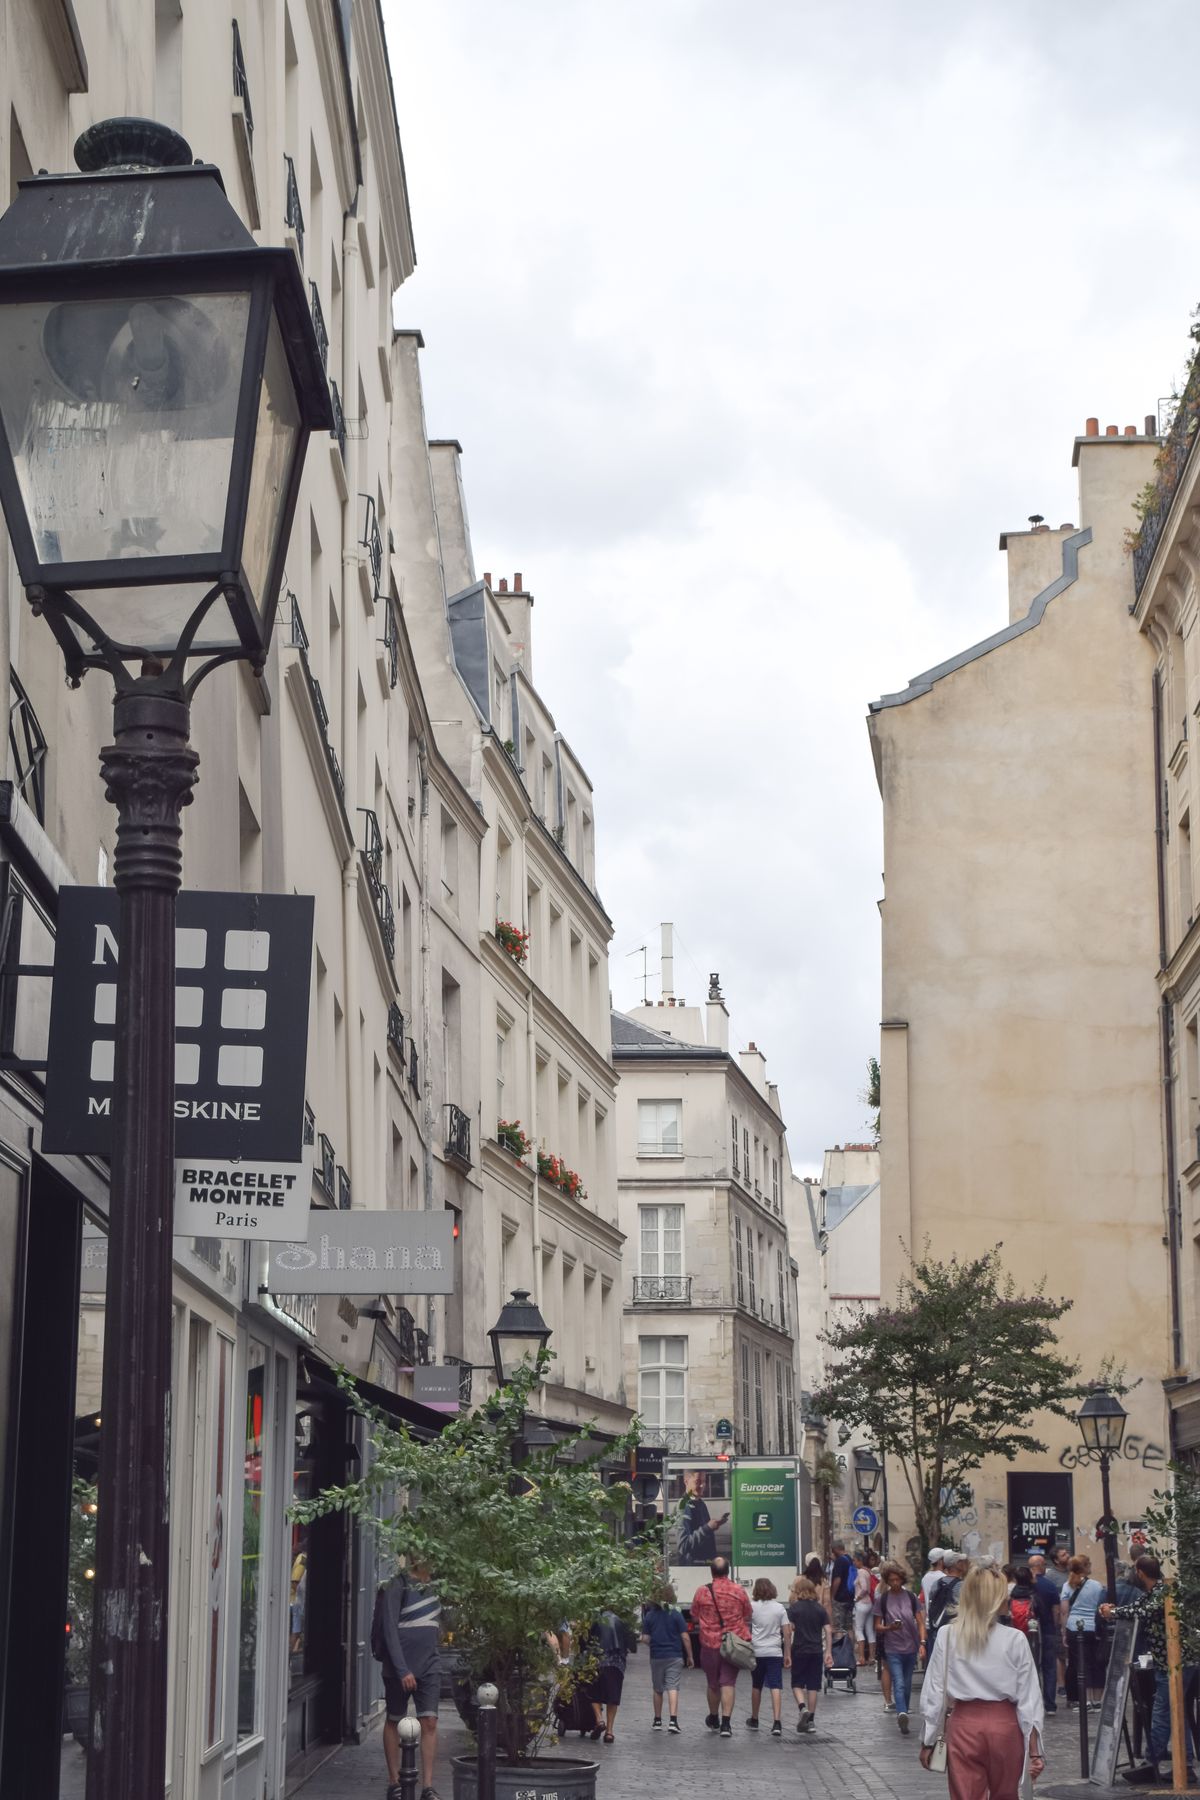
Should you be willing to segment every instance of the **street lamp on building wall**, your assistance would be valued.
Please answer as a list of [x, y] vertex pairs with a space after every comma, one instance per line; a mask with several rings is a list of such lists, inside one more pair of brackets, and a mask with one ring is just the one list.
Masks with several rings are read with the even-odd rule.
[[1107, 1598], [1109, 1603], [1116, 1604], [1116, 1539], [1110, 1491], [1110, 1459], [1120, 1451], [1127, 1415], [1118, 1398], [1104, 1389], [1098, 1389], [1088, 1394], [1076, 1416], [1087, 1449], [1099, 1456], [1102, 1490], [1102, 1520], [1107, 1582]]
[[114, 680], [114, 742], [101, 752], [102, 781], [119, 814], [113, 884], [121, 898], [112, 1115], [109, 1260], [87, 1797], [91, 1800], [161, 1800], [166, 1762], [168, 1516], [173, 1174], [175, 899], [181, 880], [181, 808], [190, 801], [199, 762], [189, 743], [189, 703], [200, 680], [220, 663], [244, 658], [261, 671], [268, 651], [284, 554], [310, 431], [332, 425], [331, 407], [301, 277], [291, 251], [258, 247], [227, 200], [216, 168], [195, 162], [179, 135], [150, 121], [117, 118], [86, 130], [74, 149], [79, 173], [26, 179], [0, 223], [0, 501], [27, 599], [56, 635], [73, 686], [94, 666]]
[[526, 1360], [534, 1362], [552, 1334], [539, 1309], [526, 1290], [516, 1289], [502, 1308], [499, 1318], [488, 1334], [492, 1348], [494, 1368], [498, 1383], [503, 1386], [510, 1382]]

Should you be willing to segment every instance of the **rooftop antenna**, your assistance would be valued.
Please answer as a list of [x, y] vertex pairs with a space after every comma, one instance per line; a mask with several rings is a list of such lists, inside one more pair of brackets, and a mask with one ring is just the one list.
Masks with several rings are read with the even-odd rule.
[[645, 944], [626, 954], [627, 957], [641, 955], [643, 962], [643, 970], [640, 978], [643, 986], [642, 1004], [648, 1007], [648, 981], [647, 948]]

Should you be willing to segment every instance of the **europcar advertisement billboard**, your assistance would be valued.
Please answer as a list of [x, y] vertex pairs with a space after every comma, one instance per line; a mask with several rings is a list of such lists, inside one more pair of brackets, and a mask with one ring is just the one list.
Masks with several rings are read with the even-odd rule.
[[681, 1604], [689, 1604], [697, 1589], [709, 1581], [709, 1564], [716, 1555], [728, 1558], [735, 1580], [752, 1583], [759, 1574], [768, 1574], [780, 1588], [797, 1572], [799, 1548], [797, 1459], [785, 1457], [758, 1459], [668, 1458], [664, 1471], [663, 1500], [668, 1577]]

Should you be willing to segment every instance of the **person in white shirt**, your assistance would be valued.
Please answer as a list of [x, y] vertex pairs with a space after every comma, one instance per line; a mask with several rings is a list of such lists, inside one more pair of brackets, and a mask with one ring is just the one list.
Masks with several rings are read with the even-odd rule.
[[770, 1691], [773, 1713], [772, 1735], [778, 1737], [782, 1735], [781, 1710], [783, 1669], [790, 1664], [792, 1628], [786, 1607], [778, 1600], [776, 1588], [770, 1580], [759, 1577], [753, 1588], [751, 1616], [751, 1639], [756, 1661], [752, 1676], [751, 1716], [747, 1720], [747, 1726], [758, 1729], [763, 1687]]
[[1045, 1767], [1041, 1749], [1044, 1715], [1041, 1685], [1026, 1636], [999, 1621], [1008, 1599], [1006, 1579], [999, 1570], [975, 1568], [962, 1583], [956, 1620], [940, 1631], [921, 1692], [922, 1734], [921, 1764], [929, 1769], [933, 1747], [941, 1736], [945, 1737], [950, 1800], [1017, 1800], [1026, 1769], [1035, 1780]]
[[943, 1560], [946, 1553], [943, 1548], [935, 1546], [931, 1548], [928, 1554], [929, 1568], [922, 1577], [920, 1587], [920, 1604], [927, 1620], [929, 1603], [932, 1593], [943, 1573]]

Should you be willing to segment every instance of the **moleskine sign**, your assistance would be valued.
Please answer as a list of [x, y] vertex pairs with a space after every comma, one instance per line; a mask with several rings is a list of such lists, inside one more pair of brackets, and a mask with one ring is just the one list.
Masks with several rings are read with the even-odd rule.
[[453, 1216], [450, 1211], [352, 1209], [343, 1211], [320, 1209], [309, 1212], [307, 1241], [271, 1245], [265, 1286], [271, 1294], [448, 1294], [453, 1292]]
[[194, 1158], [175, 1161], [175, 1234], [188, 1236], [255, 1238], [260, 1240], [294, 1242], [307, 1232], [312, 1187], [312, 1162], [289, 1163], [243, 1162]]
[[[220, 1161], [297, 1163], [301, 1158], [314, 903], [311, 897], [187, 891], [178, 894], [176, 944], [175, 1156], [203, 1159], [210, 1168]], [[116, 979], [120, 901], [113, 890], [71, 886], [59, 890], [42, 1148], [50, 1153], [110, 1154], [115, 1064]]]

